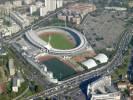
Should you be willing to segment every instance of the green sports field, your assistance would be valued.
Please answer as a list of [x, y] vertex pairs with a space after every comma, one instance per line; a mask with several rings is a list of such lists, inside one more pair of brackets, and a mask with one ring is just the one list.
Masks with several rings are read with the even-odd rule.
[[43, 62], [41, 62], [47, 66], [48, 71], [52, 71], [55, 78], [56, 78], [60, 81], [69, 77], [72, 75], [76, 74], [76, 71], [70, 67], [70, 66], [59, 60], [55, 58], [53, 58], [51, 59]]
[[[51, 37], [50, 44], [51, 44], [53, 48], [65, 50], [66, 49], [71, 49], [75, 47], [75, 44], [71, 42], [73, 41], [71, 41], [66, 37], [64, 36], [66, 35], [60, 34], [56, 33], [58, 34], [52, 34], [50, 35]], [[44, 35], [45, 34], [41, 35], [40, 34], [40, 38], [47, 42], [48, 42], [49, 38], [49, 35]]]

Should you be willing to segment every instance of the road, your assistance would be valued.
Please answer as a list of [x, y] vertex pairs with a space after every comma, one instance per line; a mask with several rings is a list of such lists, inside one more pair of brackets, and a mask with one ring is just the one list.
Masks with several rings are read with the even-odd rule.
[[[120, 42], [119, 43], [118, 49], [117, 49], [116, 53], [111, 62], [110, 62], [106, 65], [96, 69], [97, 70], [92, 70], [92, 71], [81, 74], [64, 81], [60, 84], [58, 84], [58, 85], [54, 87], [41, 92], [34, 95], [30, 96], [24, 99], [29, 100], [35, 98], [41, 97], [45, 98], [46, 97], [52, 97], [56, 95], [61, 94], [72, 89], [77, 88], [80, 84], [82, 82], [86, 80], [95, 76], [97, 76], [102, 75], [100, 76], [111, 74], [116, 67], [122, 63], [123, 57], [123, 53], [126, 49], [127, 50], [129, 42], [130, 42], [132, 35], [133, 31], [131, 29], [129, 32], [125, 32], [121, 38]], [[59, 9], [58, 11], [51, 14], [50, 14], [37, 22], [32, 25], [29, 26], [21, 31], [20, 31], [11, 38], [10, 39], [10, 40], [14, 39], [13, 40], [19, 37], [24, 34], [27, 30], [31, 29], [31, 27], [35, 27], [34, 28], [40, 24], [46, 22], [44, 21], [48, 19], [52, 16], [53, 16], [59, 12], [61, 11]]]
[[95, 76], [99, 76], [100, 75], [102, 76], [111, 74], [114, 70], [118, 66], [121, 64], [122, 64], [123, 58], [123, 52], [125, 52], [127, 50], [129, 42], [130, 42], [133, 32], [133, 30], [128, 30], [130, 31], [126, 32], [123, 34], [119, 43], [118, 49], [117, 49], [116, 53], [111, 62], [110, 62], [106, 65], [96, 69], [97, 70], [92, 70], [91, 72], [87, 72], [80, 75], [74, 77], [62, 82], [62, 83], [52, 88], [48, 89], [44, 91], [28, 97], [26, 98], [27, 100], [40, 97], [46, 98], [44, 97], [51, 97], [55, 96], [59, 94], [61, 94], [71, 89], [73, 89], [79, 86], [81, 82], [85, 81], [86, 80]]
[[12, 100], [18, 100], [29, 91], [29, 87], [27, 87], [27, 89], [18, 96]]

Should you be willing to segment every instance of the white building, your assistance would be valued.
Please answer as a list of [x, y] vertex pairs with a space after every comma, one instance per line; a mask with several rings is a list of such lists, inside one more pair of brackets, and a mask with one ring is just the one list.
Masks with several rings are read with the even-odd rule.
[[49, 78], [52, 79], [53, 79], [53, 73], [51, 72], [47, 72]]
[[92, 96], [91, 100], [121, 100], [120, 97], [121, 97], [120, 92], [113, 92], [115, 93], [110, 93], [98, 95], [97, 94], [95, 95], [96, 94], [92, 95]]
[[9, 7], [11, 6], [4, 5], [0, 5], [0, 18], [5, 17], [5, 15], [9, 14], [11, 8]]
[[32, 0], [23, 0], [24, 4], [27, 4], [28, 5], [32, 3], [34, 1]]
[[97, 66], [96, 62], [92, 59], [90, 59], [88, 60], [83, 62], [82, 64], [88, 68], [89, 69], [93, 68]]
[[46, 15], [48, 11], [46, 7], [40, 7], [40, 16], [45, 16]]
[[91, 100], [120, 100], [121, 98], [121, 93], [115, 89], [111, 82], [111, 77], [110, 76], [107, 76], [103, 77], [92, 83], [88, 85], [88, 88], [87, 93], [90, 94], [91, 94]]
[[63, 0], [57, 0], [57, 8], [59, 8], [63, 6]]
[[24, 82], [24, 78], [23, 78], [21, 73], [18, 69], [17, 75], [13, 77], [12, 82], [13, 82], [12, 87], [12, 91], [14, 92], [18, 92], [20, 86], [21, 88], [21, 84]]
[[30, 12], [31, 16], [33, 13], [37, 11], [37, 7], [34, 5], [30, 5], [30, 10], [29, 8]]
[[17, 75], [18, 80], [20, 80], [20, 86], [21, 84], [22, 83], [24, 82], [24, 79], [20, 71], [21, 70], [18, 70]]
[[40, 68], [41, 70], [41, 72], [46, 73], [48, 71], [46, 66], [44, 64], [40, 66], [42, 67]]
[[105, 7], [106, 10], [111, 10], [122, 11], [126, 11], [127, 9], [128, 8], [120, 7]]
[[54, 11], [56, 8], [56, 0], [45, 0], [45, 6], [47, 7], [48, 11]]
[[[111, 86], [111, 77], [110, 76], [106, 77], [108, 76], [101, 78], [98, 80], [94, 82], [89, 86], [91, 90], [92, 93], [95, 93], [95, 90], [101, 87], [107, 86]], [[102, 89], [101, 90], [103, 93]]]
[[104, 63], [108, 62], [108, 58], [105, 54], [101, 53], [99, 54], [95, 57], [93, 58], [96, 60], [100, 62], [100, 63]]
[[13, 81], [12, 90], [14, 92], [18, 92], [18, 88], [20, 87], [20, 79], [19, 81], [17, 77], [13, 77]]
[[37, 8], [39, 8], [43, 6], [43, 3], [41, 1], [37, 1], [35, 4]]
[[22, 6], [22, 0], [14, 0], [13, 2], [13, 6], [18, 7]]
[[8, 62], [9, 70], [11, 76], [15, 74], [15, 68], [14, 63], [14, 59], [9, 59], [9, 64]]

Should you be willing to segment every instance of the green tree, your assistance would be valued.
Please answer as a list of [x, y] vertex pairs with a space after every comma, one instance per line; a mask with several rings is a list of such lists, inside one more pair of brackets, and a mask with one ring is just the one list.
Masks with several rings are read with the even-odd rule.
[[7, 83], [7, 88], [6, 86], [7, 93], [11, 93], [12, 91], [12, 82], [11, 81]]

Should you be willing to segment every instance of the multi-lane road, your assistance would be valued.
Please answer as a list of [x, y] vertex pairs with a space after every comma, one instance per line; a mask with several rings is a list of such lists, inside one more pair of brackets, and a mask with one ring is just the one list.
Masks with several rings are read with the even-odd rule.
[[[97, 70], [92, 70], [92, 71], [81, 74], [64, 81], [60, 84], [54, 87], [41, 92], [34, 95], [30, 96], [26, 98], [24, 98], [28, 100], [40, 97], [44, 98], [47, 97], [51, 97], [56, 95], [61, 94], [72, 89], [77, 88], [80, 84], [82, 82], [90, 78], [101, 75], [102, 77], [102, 75], [106, 75], [112, 73], [115, 68], [122, 63], [123, 57], [123, 53], [126, 49], [127, 50], [129, 42], [130, 42], [132, 35], [133, 31], [132, 30], [128, 30], [128, 32], [124, 32], [118, 45], [118, 48], [115, 55], [112, 60], [113, 61], [111, 61], [106, 65], [96, 69]], [[59, 12], [60, 12], [60, 10], [58, 11], [53, 13], [46, 17], [41, 20], [40, 20], [32, 25], [31, 25], [14, 35], [12, 38], [14, 41], [14, 38], [17, 38], [23, 34], [33, 26], [35, 27], [40, 25], [39, 24], [43, 23], [52, 16], [53, 16]]]
[[57, 96], [55, 95], [61, 94], [71, 89], [73, 89], [79, 86], [81, 82], [82, 82], [90, 78], [101, 75], [101, 76], [111, 74], [116, 67], [121, 64], [122, 64], [123, 56], [123, 52], [125, 52], [127, 50], [129, 42], [130, 42], [132, 35], [133, 31], [131, 30], [126, 31], [128, 32], [124, 32], [119, 43], [118, 48], [114, 57], [113, 57], [112, 61], [111, 61], [106, 65], [96, 69], [97, 70], [93, 70], [89, 72], [84, 73], [80, 75], [74, 77], [62, 82], [62, 83], [54, 87], [39, 93], [26, 98], [27, 100], [36, 98], [41, 97], [43, 98], [48, 97]]

